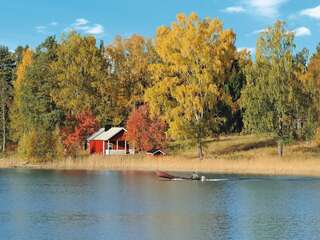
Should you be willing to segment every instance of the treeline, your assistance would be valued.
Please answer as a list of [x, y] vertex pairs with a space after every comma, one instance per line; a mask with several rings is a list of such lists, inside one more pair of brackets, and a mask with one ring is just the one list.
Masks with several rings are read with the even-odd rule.
[[204, 138], [217, 136], [222, 133], [241, 132], [267, 133], [272, 134], [278, 139], [280, 156], [284, 144], [290, 141], [312, 139], [317, 135], [319, 124], [319, 116], [320, 84], [319, 80], [320, 49], [309, 59], [308, 50], [296, 51], [294, 41], [294, 34], [288, 31], [283, 22], [278, 21], [258, 36], [255, 59], [246, 50], [238, 51], [235, 45], [236, 35], [232, 30], [223, 28], [222, 22], [217, 19], [200, 19], [195, 13], [188, 16], [180, 14], [171, 26], [158, 28], [154, 39], [146, 39], [138, 35], [134, 35], [128, 38], [117, 37], [111, 44], [97, 43], [93, 36], [84, 36], [74, 32], [62, 36], [59, 41], [53, 36], [49, 37], [35, 49], [19, 46], [13, 54], [4, 46], [0, 47], [1, 151], [15, 150], [25, 157], [39, 160], [54, 159], [64, 155], [75, 155], [84, 147], [86, 137], [101, 126], [128, 126], [131, 143], [140, 150], [164, 145], [167, 140], [189, 140], [198, 146], [199, 158], [203, 157]]

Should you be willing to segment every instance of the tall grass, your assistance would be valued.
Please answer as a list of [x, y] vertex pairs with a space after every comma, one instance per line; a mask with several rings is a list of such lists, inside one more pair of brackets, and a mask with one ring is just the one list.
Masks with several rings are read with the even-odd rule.
[[99, 156], [101, 155], [84, 156], [76, 158], [70, 158], [59, 161], [46, 162], [38, 165], [19, 160], [14, 157], [8, 158], [0, 161], [0, 167], [22, 167], [46, 169], [64, 169], [107, 170], [130, 170], [153, 171], [157, 170], [170, 171], [192, 171], [222, 173], [253, 174], [282, 175], [295, 175], [320, 176], [320, 149], [313, 143], [296, 143], [285, 147], [284, 157], [281, 158], [277, 156], [276, 143], [273, 138], [266, 136], [244, 135], [246, 136], [229, 136], [223, 137], [218, 140], [209, 140], [206, 142], [205, 159], [201, 161], [196, 158], [196, 150], [193, 146], [186, 149], [176, 149], [168, 155], [163, 157], [149, 157], [143, 154], [127, 156]]

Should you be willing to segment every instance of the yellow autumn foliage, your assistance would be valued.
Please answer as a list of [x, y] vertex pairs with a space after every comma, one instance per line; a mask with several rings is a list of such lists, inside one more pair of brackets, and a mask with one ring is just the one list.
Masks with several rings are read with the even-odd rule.
[[20, 64], [18, 65], [16, 74], [16, 78], [13, 84], [13, 103], [11, 107], [10, 114], [11, 120], [10, 125], [11, 123], [11, 130], [12, 140], [17, 141], [22, 135], [24, 127], [24, 122], [25, 122], [20, 112], [21, 106], [21, 90], [23, 82], [24, 82], [25, 74], [27, 68], [32, 62], [32, 51], [29, 49], [25, 49], [23, 52], [22, 56], [22, 60]]
[[[128, 116], [128, 115], [134, 108], [142, 103], [144, 92], [151, 84], [150, 75], [148, 69], [150, 63], [155, 62], [156, 56], [152, 42], [139, 35], [132, 35], [130, 38], [124, 38], [118, 37], [109, 45], [105, 48], [105, 57], [109, 60], [109, 64], [113, 67], [109, 72], [109, 78], [105, 88], [101, 88], [103, 92], [110, 92], [110, 96], [106, 97], [113, 99], [109, 118], [113, 118], [113, 123], [116, 125], [123, 123]], [[111, 87], [112, 91], [109, 90]]]
[[82, 36], [74, 32], [70, 32], [62, 41], [57, 51], [57, 61], [52, 62], [51, 66], [51, 70], [54, 75], [56, 80], [56, 84], [54, 89], [52, 89], [51, 95], [56, 104], [69, 114], [77, 114], [88, 110], [93, 111], [98, 101], [99, 97], [97, 88], [105, 79], [102, 56], [99, 50], [96, 46], [96, 39], [92, 36]]
[[57, 160], [63, 156], [63, 147], [61, 139], [58, 130], [51, 132], [40, 129], [36, 129], [34, 128], [29, 131], [24, 133], [19, 141], [18, 150], [19, 155], [23, 158], [30, 160], [34, 162], [38, 162], [52, 160]]
[[209, 17], [202, 20], [193, 12], [189, 17], [179, 13], [176, 21], [169, 27], [162, 27], [158, 28], [155, 42], [157, 52], [161, 60], [155, 64], [151, 64], [150, 69], [155, 85], [146, 91], [145, 98], [149, 105], [151, 113], [155, 115], [161, 115], [169, 125], [169, 133], [171, 137], [175, 139], [182, 138], [189, 138], [195, 141], [199, 146], [200, 154], [202, 146], [202, 139], [215, 130], [217, 126], [222, 120], [217, 111], [217, 105], [219, 101], [224, 101], [228, 99], [223, 90], [224, 83], [228, 80], [228, 75], [231, 65], [237, 54], [235, 46], [235, 35], [232, 30], [224, 30], [222, 22], [216, 18], [212, 20]]

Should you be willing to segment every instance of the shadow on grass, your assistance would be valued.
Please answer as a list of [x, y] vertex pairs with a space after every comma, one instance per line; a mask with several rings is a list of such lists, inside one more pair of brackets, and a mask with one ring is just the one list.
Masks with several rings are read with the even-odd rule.
[[237, 144], [232, 145], [220, 150], [214, 151], [214, 150], [210, 153], [215, 154], [222, 155], [226, 154], [235, 153], [233, 152], [247, 151], [255, 149], [269, 147], [274, 147], [278, 145], [274, 139], [269, 139], [267, 140], [260, 140], [256, 142], [243, 143]]
[[227, 142], [232, 140], [232, 138], [230, 137], [226, 137], [222, 138], [216, 138], [203, 140], [202, 143], [205, 145], [216, 142]]

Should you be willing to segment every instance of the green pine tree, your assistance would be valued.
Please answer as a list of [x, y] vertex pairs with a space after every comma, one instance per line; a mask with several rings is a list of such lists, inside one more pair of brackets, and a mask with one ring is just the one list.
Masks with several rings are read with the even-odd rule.
[[10, 52], [8, 48], [4, 46], [0, 46], [0, 102], [1, 124], [1, 130], [0, 134], [1, 138], [0, 141], [1, 145], [0, 148], [3, 153], [6, 149], [7, 139], [9, 134], [8, 133], [9, 119], [8, 115], [9, 109], [11, 103], [12, 95], [12, 83], [14, 76], [15, 66], [14, 55]]

